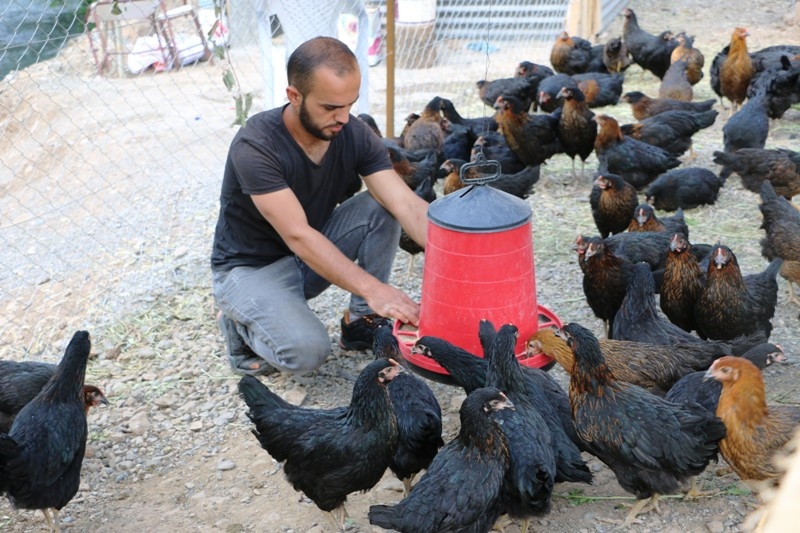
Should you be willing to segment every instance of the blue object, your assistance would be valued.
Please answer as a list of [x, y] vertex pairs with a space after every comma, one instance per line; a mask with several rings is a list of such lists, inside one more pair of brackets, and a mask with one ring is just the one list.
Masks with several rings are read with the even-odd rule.
[[499, 47], [497, 47], [484, 41], [482, 42], [472, 42], [467, 44], [466, 48], [472, 51], [486, 53], [492, 53], [497, 51]]

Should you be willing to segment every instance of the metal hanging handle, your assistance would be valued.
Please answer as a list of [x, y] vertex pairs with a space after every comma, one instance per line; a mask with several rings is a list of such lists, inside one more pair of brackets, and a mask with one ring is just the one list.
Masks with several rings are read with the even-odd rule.
[[484, 155], [482, 149], [477, 154], [474, 161], [466, 163], [461, 167], [459, 176], [461, 181], [466, 185], [484, 185], [501, 177], [501, 164], [496, 160], [487, 160]]

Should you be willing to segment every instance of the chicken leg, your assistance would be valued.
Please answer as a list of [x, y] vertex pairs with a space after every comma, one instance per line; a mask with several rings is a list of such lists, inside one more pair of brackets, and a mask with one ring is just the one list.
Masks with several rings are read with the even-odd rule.
[[59, 511], [54, 508], [43, 508], [42, 510], [49, 529], [51, 533], [60, 533], [61, 529], [60, 526], [60, 522]]

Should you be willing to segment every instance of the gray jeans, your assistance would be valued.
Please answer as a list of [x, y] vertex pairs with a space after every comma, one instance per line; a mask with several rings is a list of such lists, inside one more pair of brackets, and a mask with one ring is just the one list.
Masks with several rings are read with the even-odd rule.
[[[309, 307], [307, 301], [323, 292], [331, 284], [294, 256], [287, 256], [269, 265], [261, 267], [238, 267], [228, 271], [215, 271], [212, 278], [212, 290], [218, 308], [228, 317], [237, 323], [237, 329], [247, 344], [270, 364], [282, 370], [301, 372], [319, 368], [331, 351], [331, 340], [325, 326]], [[363, 190], [337, 207], [323, 229], [323, 234], [329, 239], [348, 257], [382, 282], [388, 281], [399, 240], [400, 224], [367, 192]], [[350, 313], [361, 315], [373, 313], [362, 297], [352, 295], [349, 304]]]

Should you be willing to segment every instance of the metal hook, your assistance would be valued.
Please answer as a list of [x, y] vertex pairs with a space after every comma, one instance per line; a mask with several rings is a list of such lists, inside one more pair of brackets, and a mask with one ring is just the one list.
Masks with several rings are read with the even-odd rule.
[[483, 153], [483, 149], [481, 146], [476, 155], [474, 161], [466, 163], [461, 167], [459, 176], [461, 181], [466, 185], [484, 185], [501, 177], [501, 164], [496, 160], [487, 160]]

